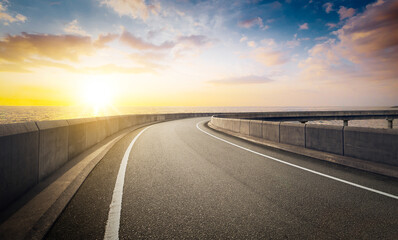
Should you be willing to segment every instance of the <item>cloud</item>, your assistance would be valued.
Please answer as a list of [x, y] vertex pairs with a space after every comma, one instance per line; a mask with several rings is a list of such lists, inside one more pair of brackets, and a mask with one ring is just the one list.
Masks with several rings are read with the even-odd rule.
[[256, 47], [256, 43], [254, 41], [250, 41], [248, 43], [247, 41], [247, 45], [250, 47], [254, 47], [252, 48]]
[[191, 35], [187, 36], [181, 36], [176, 39], [176, 44], [174, 48], [173, 49], [173, 54], [175, 58], [183, 57], [188, 55], [193, 56], [199, 55], [201, 53], [201, 49], [212, 46], [212, 45], [215, 40], [209, 39], [207, 36], [203, 35]]
[[64, 29], [64, 32], [72, 34], [80, 35], [84, 36], [88, 35], [87, 32], [83, 30], [79, 24], [77, 19], [74, 19], [74, 20], [67, 24], [66, 25]]
[[241, 27], [246, 28], [250, 28], [256, 25], [258, 25], [261, 29], [263, 26], [263, 22], [262, 18], [258, 17], [251, 19], [239, 22], [238, 21], [238, 26]]
[[300, 64], [308, 78], [314, 78], [318, 75], [318, 79], [333, 77], [347, 79], [356, 79], [372, 81], [398, 81], [398, 37], [395, 33], [398, 28], [398, 1], [391, 1], [383, 3], [380, 1], [375, 4], [368, 5], [363, 13], [352, 17], [348, 19], [344, 26], [334, 32], [338, 39], [337, 40], [331, 39], [321, 44], [317, 44], [313, 48], [309, 50], [309, 57]]
[[324, 4], [323, 3], [323, 8], [324, 8], [326, 13], [331, 13], [329, 12], [333, 11], [333, 3], [328, 2]]
[[272, 80], [265, 76], [261, 76], [249, 75], [248, 76], [236, 77], [226, 78], [208, 81], [206, 82], [214, 85], [234, 85], [253, 84], [262, 84], [271, 82]]
[[124, 30], [120, 38], [121, 41], [126, 44], [132, 48], [139, 50], [161, 50], [170, 49], [174, 47], [176, 43], [168, 41], [161, 43], [163, 44], [158, 45], [152, 44], [154, 43], [147, 42], [138, 37], [137, 37], [130, 33]]
[[328, 37], [324, 36], [320, 37], [315, 38], [316, 41], [324, 41], [328, 39]]
[[204, 35], [190, 35], [188, 36], [181, 36], [177, 38], [177, 42], [178, 44], [182, 44], [186, 46], [197, 47], [205, 46], [211, 43], [212, 42], [209, 38]]
[[337, 26], [337, 24], [331, 23], [327, 23], [326, 26], [328, 26], [329, 29], [336, 28]]
[[343, 6], [341, 6], [338, 12], [339, 16], [340, 16], [340, 20], [344, 20], [344, 19], [352, 17], [354, 15], [355, 15], [356, 10], [352, 8], [346, 8]]
[[17, 22], [21, 22], [24, 23], [27, 19], [27, 17], [19, 13], [14, 16], [12, 16], [12, 14], [7, 11], [7, 7], [6, 3], [8, 2], [0, 2], [0, 21], [3, 22], [4, 25], [8, 25], [11, 23]]
[[248, 40], [249, 39], [245, 36], [241, 36], [243, 37], [240, 39], [240, 42], [244, 42]]
[[301, 25], [299, 25], [299, 30], [308, 30], [309, 29], [308, 24], [309, 23], [305, 23]]
[[107, 34], [105, 35], [101, 34], [97, 37], [99, 38], [94, 42], [94, 46], [98, 48], [102, 48], [106, 47], [106, 44], [113, 41], [119, 37], [119, 35], [117, 34]]
[[272, 66], [281, 65], [287, 62], [288, 62], [288, 58], [285, 56], [283, 52], [276, 50], [273, 49], [269, 47], [259, 47], [254, 50], [250, 55], [254, 60], [266, 66]]
[[146, 4], [146, 0], [102, 0], [99, 5], [104, 5], [110, 8], [111, 8], [121, 16], [128, 16], [133, 18], [135, 19], [139, 18], [145, 21], [149, 16], [151, 12], [153, 14], [157, 16], [161, 9], [160, 5], [157, 1], [155, 4]]
[[269, 47], [276, 46], [275, 40], [273, 39], [265, 39], [261, 40], [261, 43], [264, 45]]
[[293, 39], [290, 41], [288, 41], [284, 44], [289, 48], [294, 48], [300, 46], [300, 39], [297, 39], [297, 34], [295, 34]]
[[7, 35], [4, 39], [0, 41], [0, 58], [9, 61], [21, 61], [38, 56], [45, 57], [56, 60], [64, 60], [77, 61], [81, 55], [91, 55], [94, 51], [94, 49], [90, 37], [83, 36], [67, 35], [30, 34], [23, 32], [21, 35]]

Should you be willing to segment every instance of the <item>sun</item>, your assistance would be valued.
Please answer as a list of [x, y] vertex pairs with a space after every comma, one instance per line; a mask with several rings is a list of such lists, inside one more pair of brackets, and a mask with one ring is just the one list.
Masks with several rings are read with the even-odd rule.
[[83, 103], [88, 106], [93, 108], [95, 113], [98, 113], [99, 111], [104, 109], [112, 104], [113, 93], [111, 85], [104, 81], [99, 81], [91, 80], [93, 81], [88, 81], [84, 86], [81, 94], [82, 96]]

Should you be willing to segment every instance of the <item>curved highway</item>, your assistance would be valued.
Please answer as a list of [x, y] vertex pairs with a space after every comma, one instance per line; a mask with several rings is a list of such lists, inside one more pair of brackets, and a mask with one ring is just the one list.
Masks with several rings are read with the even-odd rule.
[[215, 239], [213, 238], [261, 239], [398, 239], [398, 180], [260, 146], [212, 130], [203, 123], [210, 118], [192, 118], [155, 124], [145, 130], [139, 129], [129, 134], [117, 143], [94, 169], [46, 236], [47, 239], [135, 239], [144, 238], [161, 239], [176, 238]]

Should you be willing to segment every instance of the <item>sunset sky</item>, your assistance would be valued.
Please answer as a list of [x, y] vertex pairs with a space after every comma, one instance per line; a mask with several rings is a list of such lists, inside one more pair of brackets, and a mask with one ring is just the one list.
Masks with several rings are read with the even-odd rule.
[[142, 106], [381, 106], [398, 105], [398, 0], [359, 1], [337, 0], [333, 1], [301, 0], [262, 1], [258, 0], [218, 0], [200, 1], [178, 0], [171, 1], [119, 0], [1, 0], [0, 5], [0, 105], [57, 105], [104, 104]]

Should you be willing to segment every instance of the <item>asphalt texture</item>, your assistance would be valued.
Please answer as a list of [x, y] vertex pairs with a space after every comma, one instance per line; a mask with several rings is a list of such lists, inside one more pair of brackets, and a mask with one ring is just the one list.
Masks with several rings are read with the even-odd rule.
[[[120, 239], [263, 239], [398, 239], [398, 200], [352, 186], [280, 163], [233, 146], [205, 134], [196, 128], [196, 124], [210, 118], [192, 118], [157, 124], [148, 129], [138, 138], [131, 151], [125, 177], [119, 235]], [[102, 161], [96, 166], [48, 233], [45, 239], [103, 239], [111, 200], [121, 160], [130, 142], [143, 129], [138, 129], [122, 139], [107, 153]], [[214, 131], [201, 123], [200, 127], [207, 132], [243, 147], [313, 170], [398, 196], [398, 179], [391, 178], [264, 147]]]

